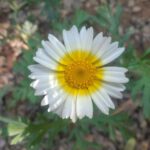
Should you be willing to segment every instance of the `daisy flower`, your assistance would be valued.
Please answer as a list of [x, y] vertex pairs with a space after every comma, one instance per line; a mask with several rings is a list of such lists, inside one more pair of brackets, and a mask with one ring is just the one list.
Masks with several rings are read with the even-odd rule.
[[105, 114], [109, 115], [109, 108], [113, 109], [116, 108], [114, 104], [111, 99], [112, 98], [122, 99], [122, 93], [125, 89], [124, 83], [128, 82], [128, 78], [126, 78], [125, 73], [127, 69], [122, 67], [106, 66], [106, 65], [114, 60], [121, 55], [124, 51], [124, 47], [118, 47], [118, 42], [111, 42], [111, 37], [103, 36], [103, 33], [100, 33], [94, 37], [93, 28], [86, 28], [84, 25], [79, 32], [77, 28], [78, 27], [74, 26], [69, 30], [63, 30], [63, 39], [64, 43], [60, 42], [54, 35], [50, 34], [48, 36], [48, 41], [42, 41], [42, 47], [37, 50], [34, 60], [37, 64], [32, 65], [28, 66], [31, 73], [29, 77], [34, 80], [31, 85], [35, 90], [35, 95], [44, 95], [40, 105], [44, 106], [48, 105], [48, 112], [53, 112], [57, 114], [63, 118], [70, 118], [74, 123], [78, 118], [81, 119], [86, 116], [92, 119], [93, 113], [93, 103]]

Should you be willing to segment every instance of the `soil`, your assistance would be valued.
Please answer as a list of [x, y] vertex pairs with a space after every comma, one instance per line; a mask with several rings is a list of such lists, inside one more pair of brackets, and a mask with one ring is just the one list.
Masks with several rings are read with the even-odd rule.
[[[28, 50], [28, 47], [24, 41], [19, 35], [18, 30], [13, 26], [12, 21], [12, 15], [14, 15], [7, 1], [0, 0], [0, 41], [1, 39], [0, 46], [0, 88], [2, 88], [6, 85], [15, 85], [15, 76], [12, 70], [13, 65], [18, 58], [21, 54], [23, 50]], [[91, 135], [86, 135], [85, 139], [89, 141], [96, 141], [104, 146], [103, 150], [130, 150], [126, 148], [131, 143], [136, 147], [131, 150], [150, 150], [150, 122], [144, 119], [143, 116], [142, 111], [139, 107], [132, 103], [130, 96], [131, 95], [127, 95], [128, 99], [121, 104], [118, 111], [128, 111], [134, 122], [133, 126], [131, 128], [136, 134], [135, 139], [130, 139], [132, 140], [127, 142], [129, 143], [125, 143], [118, 131], [116, 131], [117, 137], [117, 141], [113, 141], [108, 138], [108, 136], [98, 132], [93, 128]], [[113, 8], [117, 2], [121, 3], [123, 7], [124, 11], [121, 21], [121, 28], [124, 32], [129, 26], [134, 30], [134, 34], [131, 39], [139, 53], [141, 53], [150, 47], [149, 43], [150, 43], [150, 0], [117, 0], [119, 1], [112, 0], [108, 0], [108, 2]], [[62, 0], [62, 16], [65, 17], [72, 13], [74, 9], [81, 7], [91, 13], [94, 14], [98, 6], [106, 2], [105, 0], [75, 0], [77, 1], [69, 0]], [[26, 149], [19, 145], [15, 146], [9, 146], [11, 145], [0, 136], [0, 150], [24, 150]], [[40, 16], [36, 23], [39, 24], [39, 30], [43, 35], [50, 30], [47, 25], [46, 18]], [[64, 139], [60, 140], [60, 144], [58, 145], [56, 150], [69, 150], [72, 145], [66, 144], [66, 136]], [[25, 11], [21, 11], [20, 16], [20, 23], [24, 22], [26, 18]], [[22, 103], [18, 106], [19, 111], [24, 114], [25, 110], [24, 105], [26, 104]], [[4, 103], [0, 102], [0, 113], [5, 115]], [[31, 10], [35, 15], [39, 15], [39, 9], [40, 8], [36, 7]], [[8, 95], [4, 95], [3, 100], [4, 101]], [[127, 109], [130, 108], [130, 111]], [[44, 33], [43, 31], [44, 26]]]

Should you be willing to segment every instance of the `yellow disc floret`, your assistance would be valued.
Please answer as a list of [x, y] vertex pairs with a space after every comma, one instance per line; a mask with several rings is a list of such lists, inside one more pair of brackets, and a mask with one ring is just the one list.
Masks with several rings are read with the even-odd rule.
[[[92, 54], [88, 52], [84, 51], [74, 51], [70, 54], [67, 54], [61, 59], [57, 69], [57, 77], [60, 84], [63, 89], [69, 93], [73, 94], [74, 92], [75, 94], [77, 93], [81, 95], [86, 95], [88, 91], [89, 92], [93, 92], [94, 91], [101, 86], [102, 83], [101, 80], [103, 76], [103, 70], [100, 68], [102, 64], [101, 63], [99, 59], [98, 59]], [[95, 64], [95, 60], [97, 60], [96, 62]]]
[[65, 80], [68, 85], [73, 88], [80, 89], [86, 89], [91, 85], [92, 85], [94, 81], [96, 78], [96, 67], [92, 65], [92, 64], [85, 60], [80, 60], [82, 61], [75, 61], [72, 63], [65, 67], [64, 74]]

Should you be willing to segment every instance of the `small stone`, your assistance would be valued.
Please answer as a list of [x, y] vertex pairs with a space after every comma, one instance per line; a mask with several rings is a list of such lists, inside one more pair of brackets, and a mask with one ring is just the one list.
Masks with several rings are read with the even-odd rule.
[[143, 29], [143, 33], [144, 37], [145, 38], [149, 39], [150, 37], [150, 25], [145, 25]]
[[6, 143], [1, 137], [0, 139], [0, 149], [4, 148], [4, 147]]
[[128, 6], [131, 7], [135, 6], [134, 5], [134, 0], [129, 0], [128, 2]]
[[143, 146], [141, 146], [143, 150], [148, 150], [149, 144], [149, 142], [147, 141], [143, 141], [141, 145]]
[[4, 66], [5, 64], [6, 58], [4, 56], [0, 56], [0, 67]]
[[133, 7], [133, 12], [137, 13], [137, 12], [141, 11], [141, 7], [137, 6]]

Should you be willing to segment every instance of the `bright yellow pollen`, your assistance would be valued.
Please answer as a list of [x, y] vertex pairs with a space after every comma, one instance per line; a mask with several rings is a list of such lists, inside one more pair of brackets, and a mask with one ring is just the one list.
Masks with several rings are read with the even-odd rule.
[[75, 61], [67, 66], [65, 68], [64, 74], [65, 80], [68, 85], [73, 88], [80, 89], [86, 89], [91, 85], [92, 85], [94, 81], [96, 78], [95, 74], [96, 72], [96, 67], [87, 61], [86, 60], [82, 60], [80, 61]]
[[78, 94], [79, 95], [86, 95], [91, 93], [95, 91], [101, 87], [102, 85], [102, 81], [104, 73], [103, 69], [101, 68], [102, 64], [100, 60], [94, 55], [88, 52], [89, 51], [85, 51], [75, 50], [77, 51], [72, 51], [72, 52], [63, 56], [59, 62], [56, 75], [60, 85], [67, 93], [74, 95]]

